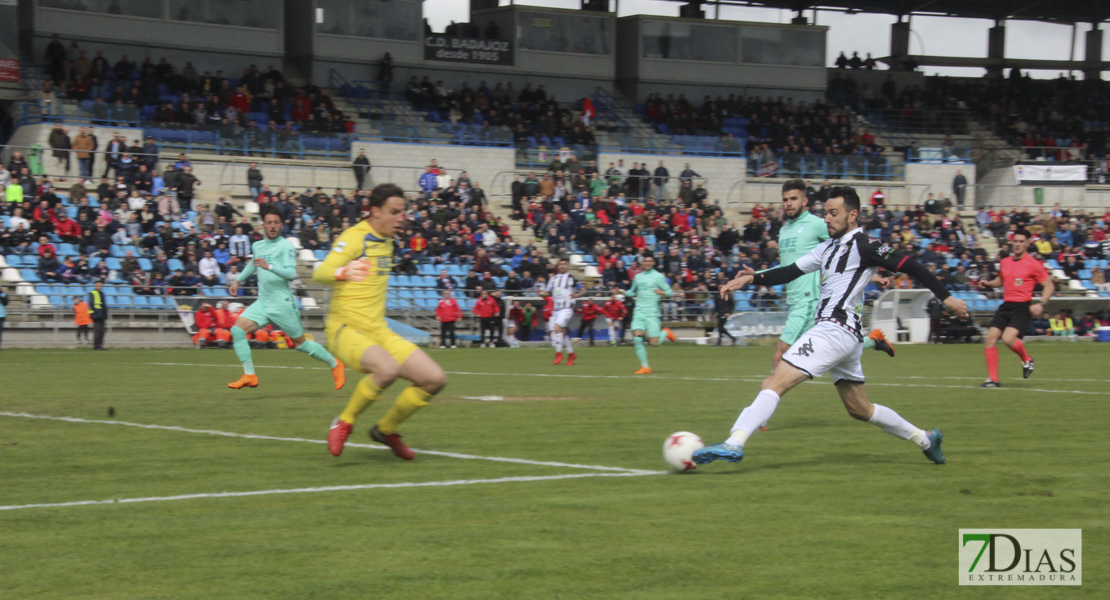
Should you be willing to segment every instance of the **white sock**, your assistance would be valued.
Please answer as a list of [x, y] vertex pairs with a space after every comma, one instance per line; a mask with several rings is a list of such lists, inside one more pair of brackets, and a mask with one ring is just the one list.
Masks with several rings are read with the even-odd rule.
[[563, 338], [563, 334], [553, 331], [551, 336], [552, 340], [552, 344], [554, 348], [557, 353], [562, 351], [561, 349]]
[[914, 443], [924, 450], [931, 447], [931, 443], [925, 432], [911, 424], [891, 409], [881, 405], [875, 404], [873, 414], [869, 422], [877, 426], [884, 431], [891, 434]]
[[615, 326], [609, 326], [608, 330], [609, 338], [610, 341], [616, 341], [616, 330]]
[[573, 353], [573, 349], [571, 343], [571, 338], [569, 334], [564, 334], [563, 344], [565, 352], [569, 354]]
[[759, 425], [768, 421], [774, 412], [780, 399], [779, 395], [772, 390], [762, 390], [751, 404], [742, 411], [731, 430], [731, 434], [726, 442], [731, 445], [743, 447], [750, 436], [758, 429]]

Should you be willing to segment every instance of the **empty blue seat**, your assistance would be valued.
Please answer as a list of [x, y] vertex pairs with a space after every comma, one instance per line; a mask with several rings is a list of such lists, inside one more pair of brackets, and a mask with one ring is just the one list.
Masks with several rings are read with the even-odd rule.
[[35, 271], [31, 269], [25, 268], [20, 270], [20, 274], [25, 282], [37, 283], [41, 282], [41, 280]]
[[167, 261], [168, 266], [171, 271], [183, 270], [183, 265], [182, 261], [176, 258], [172, 258]]
[[141, 269], [145, 271], [150, 271], [152, 268], [152, 264], [150, 260], [144, 257], [140, 257], [138, 260]]
[[121, 261], [116, 256], [112, 256], [105, 259], [107, 268], [113, 270], [119, 270], [122, 268]]

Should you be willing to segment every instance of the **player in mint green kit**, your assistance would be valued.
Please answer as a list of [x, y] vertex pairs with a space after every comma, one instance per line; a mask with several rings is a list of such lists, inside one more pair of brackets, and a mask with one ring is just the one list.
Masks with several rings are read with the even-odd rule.
[[[791, 178], [782, 185], [782, 206], [786, 218], [779, 232], [779, 266], [789, 266], [829, 238], [827, 226], [824, 220], [808, 211], [805, 181]], [[773, 358], [773, 368], [778, 365], [784, 353], [807, 331], [814, 325], [820, 291], [820, 272], [816, 271], [797, 278], [786, 285], [786, 301], [789, 311], [785, 328], [779, 339]], [[874, 349], [886, 352], [893, 357], [894, 353], [893, 347], [886, 341], [881, 330], [876, 330], [863, 340], [865, 349]], [[881, 277], [876, 279], [885, 283]], [[765, 422], [761, 429], [767, 428]]]
[[636, 354], [642, 367], [633, 374], [639, 375], [652, 373], [647, 358], [647, 352], [644, 342], [645, 334], [651, 346], [659, 346], [661, 334], [669, 341], [676, 341], [669, 329], [662, 328], [660, 307], [661, 297], [672, 297], [673, 293], [664, 275], [655, 270], [655, 258], [649, 254], [641, 259], [642, 272], [636, 275], [626, 294], [633, 296], [636, 302], [630, 327]]
[[335, 389], [340, 389], [345, 382], [345, 365], [336, 359], [321, 345], [305, 338], [295, 298], [290, 288], [290, 282], [296, 278], [296, 251], [292, 244], [280, 235], [284, 225], [281, 215], [273, 209], [263, 213], [263, 227], [266, 237], [252, 245], [252, 259], [238, 277], [229, 284], [229, 291], [232, 296], [237, 294], [239, 284], [257, 272], [258, 282], [258, 299], [240, 314], [231, 331], [235, 351], [244, 368], [244, 375], [238, 380], [227, 385], [233, 389], [258, 386], [258, 379], [254, 369], [248, 335], [271, 323], [290, 337], [297, 349], [330, 366], [335, 383]]

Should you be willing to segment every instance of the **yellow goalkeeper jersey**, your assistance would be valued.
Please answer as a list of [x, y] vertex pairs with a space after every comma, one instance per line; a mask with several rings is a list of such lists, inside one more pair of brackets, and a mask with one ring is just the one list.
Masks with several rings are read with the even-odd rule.
[[[313, 274], [314, 281], [334, 286], [334, 292], [330, 301], [328, 319], [338, 321], [362, 330], [386, 327], [385, 312], [389, 276], [393, 266], [393, 239], [379, 235], [364, 220], [343, 231], [336, 240], [326, 258]], [[335, 280], [336, 270], [359, 258], [368, 258], [370, 269], [368, 277], [360, 282]]]

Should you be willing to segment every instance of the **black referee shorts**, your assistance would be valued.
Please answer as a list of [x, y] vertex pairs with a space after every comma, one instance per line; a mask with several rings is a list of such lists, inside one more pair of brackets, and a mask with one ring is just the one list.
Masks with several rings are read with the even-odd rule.
[[1027, 331], [1031, 318], [1029, 310], [1032, 302], [1004, 302], [995, 313], [990, 322], [988, 327], [1003, 330], [1009, 327], [1017, 329], [1020, 335], [1024, 335]]

